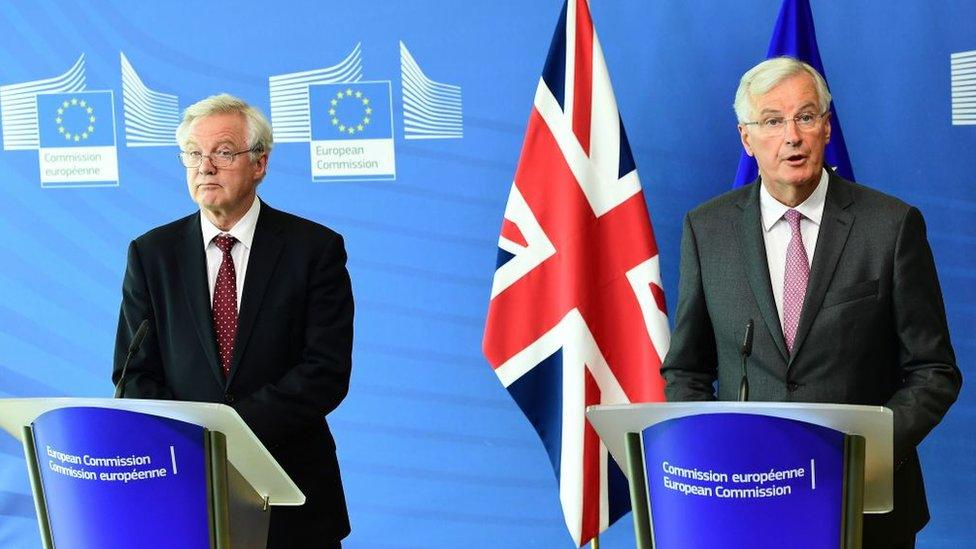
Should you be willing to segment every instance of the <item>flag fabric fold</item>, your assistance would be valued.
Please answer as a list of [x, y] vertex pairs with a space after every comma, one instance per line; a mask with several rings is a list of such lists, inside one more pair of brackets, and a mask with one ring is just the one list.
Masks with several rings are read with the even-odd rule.
[[540, 435], [556, 474], [563, 513], [570, 534], [578, 547], [586, 543], [630, 510], [627, 482], [584, 416], [587, 405], [663, 401], [663, 382], [659, 370], [669, 344], [669, 331], [657, 249], [641, 185], [586, 0], [567, 0], [563, 7], [534, 100], [517, 169], [503, 218], [482, 351], [502, 382]]
[[[766, 59], [782, 56], [790, 56], [805, 62], [817, 70], [826, 80], [827, 76], [824, 70], [817, 43], [812, 13], [809, 0], [784, 0], [774, 27]], [[825, 150], [825, 163], [846, 179], [853, 181], [854, 175], [835, 105], [831, 103], [830, 108], [831, 136]], [[758, 177], [758, 167], [755, 159], [742, 151], [733, 187], [739, 187], [750, 183]]]

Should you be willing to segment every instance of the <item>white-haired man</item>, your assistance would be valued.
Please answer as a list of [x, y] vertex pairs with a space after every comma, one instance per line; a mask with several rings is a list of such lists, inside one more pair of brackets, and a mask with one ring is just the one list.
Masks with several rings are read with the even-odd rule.
[[347, 394], [351, 365], [353, 302], [342, 237], [326, 227], [272, 208], [257, 198], [256, 188], [266, 174], [273, 142], [270, 125], [259, 111], [237, 98], [224, 94], [207, 98], [187, 108], [176, 134], [190, 194], [200, 211], [141, 235], [129, 245], [118, 330], [113, 381], [118, 382], [127, 347], [139, 324], [146, 318], [152, 327], [123, 379], [123, 396], [225, 403], [234, 407], [308, 498], [304, 506], [272, 510], [268, 548], [337, 547], [350, 530], [333, 438], [324, 418]]
[[821, 74], [807, 64], [785, 57], [766, 60], [744, 74], [736, 94], [735, 108], [742, 145], [757, 160], [760, 176], [756, 182], [704, 203], [685, 217], [681, 250], [681, 280], [675, 328], [663, 368], [668, 401], [737, 399], [741, 372], [738, 345], [747, 322], [755, 318], [756, 327], [749, 372], [750, 400], [885, 405], [894, 411], [894, 512], [864, 517], [864, 547], [913, 548], [916, 534], [929, 519], [916, 447], [955, 401], [962, 382], [950, 341], [939, 282], [920, 212], [902, 201], [840, 178], [823, 164], [825, 146], [830, 138], [830, 95]]

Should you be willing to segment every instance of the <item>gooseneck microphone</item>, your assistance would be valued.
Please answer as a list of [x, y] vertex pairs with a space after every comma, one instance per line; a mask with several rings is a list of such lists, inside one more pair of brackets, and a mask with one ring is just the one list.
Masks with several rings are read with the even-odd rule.
[[748, 401], [749, 387], [746, 364], [749, 356], [751, 355], [754, 330], [754, 323], [753, 319], [749, 319], [747, 324], [743, 342], [740, 350], [742, 375], [739, 392], [739, 401], [742, 402]]
[[149, 319], [144, 319], [140, 324], [137, 329], [131, 340], [126, 357], [124, 361], [121, 374], [115, 388], [115, 398], [123, 398], [124, 394], [124, 385], [127, 368], [133, 357], [139, 349], [149, 330]]

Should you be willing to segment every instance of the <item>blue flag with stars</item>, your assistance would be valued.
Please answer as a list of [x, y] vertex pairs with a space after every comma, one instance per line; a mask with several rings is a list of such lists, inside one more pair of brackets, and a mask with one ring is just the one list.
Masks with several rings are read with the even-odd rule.
[[393, 138], [390, 102], [390, 88], [388, 82], [352, 82], [309, 86], [309, 100], [312, 136], [312, 140], [371, 139], [389, 139]]
[[86, 91], [81, 92], [42, 94], [36, 95], [40, 148], [66, 147], [93, 147], [116, 146], [115, 135], [112, 91]]
[[[784, 0], [775, 25], [766, 58], [790, 56], [805, 62], [813, 67], [826, 79], [816, 40], [813, 18], [809, 0]], [[834, 168], [841, 177], [854, 181], [854, 174], [844, 140], [839, 119], [833, 101], [830, 106], [830, 121], [831, 129], [830, 142], [826, 145], [824, 161], [827, 165]], [[739, 187], [750, 183], [758, 177], [758, 167], [755, 160], [743, 151], [741, 155], [733, 187]]]

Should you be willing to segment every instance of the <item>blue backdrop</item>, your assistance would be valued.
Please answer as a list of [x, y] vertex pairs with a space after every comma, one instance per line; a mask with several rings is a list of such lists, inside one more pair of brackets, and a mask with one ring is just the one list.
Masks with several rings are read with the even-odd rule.
[[[346, 236], [357, 308], [353, 379], [348, 398], [331, 417], [354, 526], [347, 547], [569, 547], [552, 472], [542, 446], [481, 355], [480, 343], [502, 215], [535, 90], [562, 0], [457, 2], [444, 0], [328, 2], [282, 0], [270, 8], [238, 2], [174, 3], [138, 7], [120, 0], [64, 2], [15, 0], [0, 4], [0, 104], [3, 139], [0, 167], [0, 397], [112, 395], [109, 376], [126, 246], [131, 238], [193, 210], [171, 135], [180, 108], [221, 90], [241, 96], [271, 115], [278, 143], [259, 193], [269, 204], [327, 224]], [[972, 261], [976, 232], [967, 216], [976, 213], [976, 129], [969, 72], [959, 70], [953, 91], [952, 62], [976, 57], [976, 4], [964, 1], [813, 2], [819, 44], [855, 171], [862, 182], [905, 199], [924, 212], [944, 291], [952, 337], [964, 376], [973, 379], [976, 350]], [[740, 152], [731, 103], [739, 75], [764, 57], [780, 2], [593, 0], [592, 11], [655, 226], [668, 304], [676, 304], [681, 218], [691, 207], [730, 188]], [[392, 178], [382, 164], [372, 180], [312, 179], [309, 123], [302, 88], [337, 81], [385, 82], [387, 113], [395, 164]], [[956, 548], [971, 542], [976, 506], [972, 503], [975, 399], [968, 385], [953, 410], [921, 447], [933, 519], [920, 538], [919, 548]], [[21, 448], [11, 437], [0, 439], [0, 547], [36, 547], [39, 543]], [[96, 91], [94, 133], [68, 147], [48, 136], [53, 114], [31, 111], [34, 94]], [[632, 547], [629, 518], [603, 536], [604, 547]], [[89, 133], [76, 109], [73, 115], [71, 135]], [[64, 170], [42, 182], [43, 165]]]

